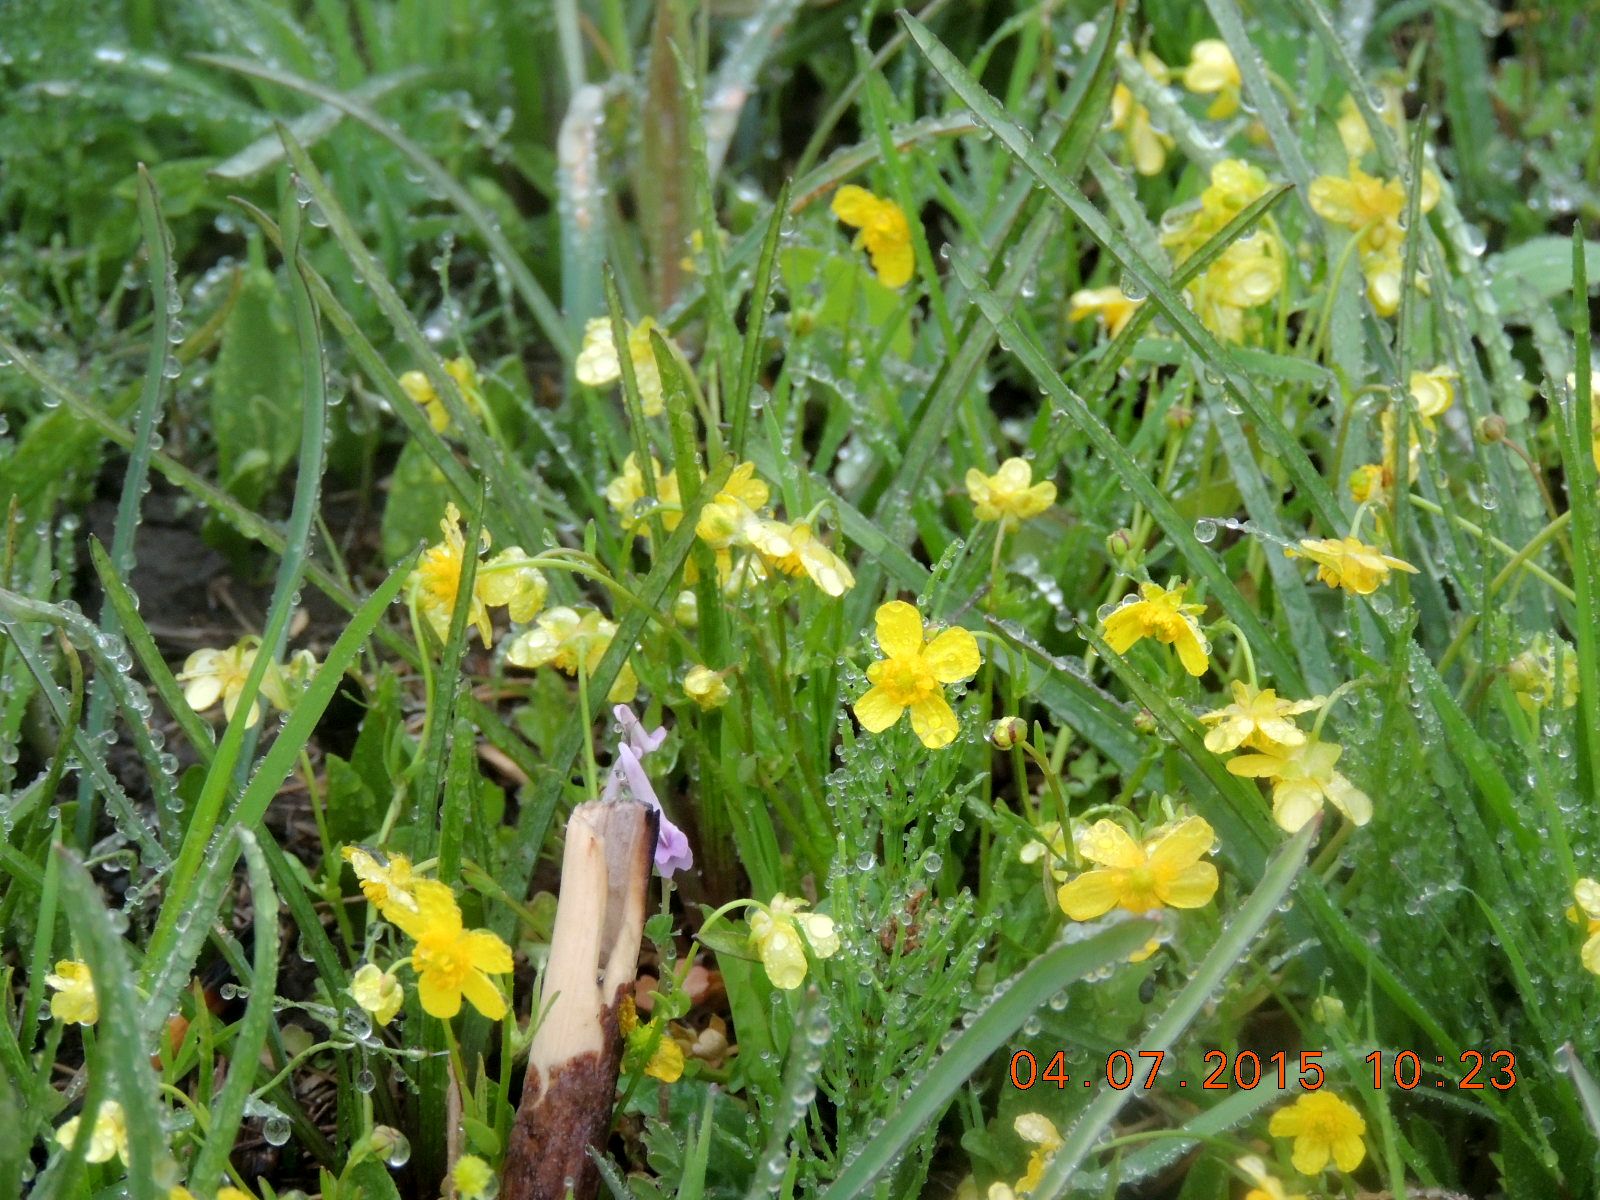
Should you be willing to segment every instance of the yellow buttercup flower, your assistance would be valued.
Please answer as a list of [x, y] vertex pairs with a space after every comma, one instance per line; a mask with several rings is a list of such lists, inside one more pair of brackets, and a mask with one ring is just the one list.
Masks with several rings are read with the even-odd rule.
[[787, 554], [763, 558], [768, 565], [788, 576], [806, 575], [824, 594], [837, 598], [854, 586], [854, 577], [847, 563], [824, 544], [807, 522], [798, 522], [791, 526], [781, 526], [780, 537], [790, 546]]
[[967, 491], [979, 521], [999, 521], [1005, 530], [1014, 529], [1023, 521], [1043, 513], [1055, 502], [1057, 491], [1055, 483], [1048, 480], [1036, 484], [1032, 483], [1032, 466], [1025, 458], [1013, 457], [1004, 461], [994, 475], [986, 475], [974, 467], [968, 470], [965, 477]]
[[[574, 365], [574, 374], [579, 382], [591, 387], [607, 387], [622, 380], [621, 362], [609, 317], [598, 317], [587, 321], [580, 350]], [[664, 390], [650, 334], [660, 329], [653, 317], [646, 317], [636, 325], [625, 322], [628, 355], [632, 365], [639, 392], [642, 412], [647, 417], [659, 416], [664, 410]]]
[[374, 964], [368, 963], [359, 968], [353, 975], [349, 991], [360, 1007], [370, 1014], [379, 1026], [386, 1026], [398, 1012], [404, 1001], [404, 991], [397, 977], [381, 969]]
[[703, 710], [707, 711], [721, 707], [727, 703], [731, 693], [723, 673], [697, 663], [685, 675], [683, 686], [685, 694]]
[[1127, 324], [1143, 301], [1131, 299], [1124, 294], [1120, 287], [1108, 286], [1094, 289], [1081, 289], [1073, 293], [1069, 300], [1068, 319], [1074, 321], [1093, 316], [1104, 326], [1110, 336], [1116, 337]]
[[542, 571], [528, 563], [528, 556], [520, 546], [510, 546], [479, 566], [474, 588], [488, 607], [504, 607], [512, 622], [523, 623], [530, 621], [543, 606], [548, 594], [548, 582]]
[[493, 1170], [487, 1162], [476, 1155], [466, 1154], [457, 1161], [451, 1176], [457, 1200], [493, 1200], [498, 1191], [498, 1180]]
[[[1403, 244], [1405, 234], [1400, 222], [1406, 206], [1406, 193], [1398, 180], [1385, 180], [1369, 175], [1352, 161], [1346, 178], [1320, 176], [1311, 183], [1309, 201], [1316, 214], [1355, 233], [1370, 302], [1381, 317], [1392, 316], [1398, 310], [1403, 272]], [[1420, 186], [1419, 207], [1426, 214], [1437, 204], [1441, 184], [1432, 171], [1424, 171]], [[1426, 280], [1419, 274], [1418, 287], [1427, 288]]]
[[[558, 606], [540, 614], [533, 627], [521, 633], [507, 646], [506, 659], [511, 665], [531, 669], [551, 664], [567, 675], [575, 677], [580, 669], [589, 677], [598, 667], [617, 631], [617, 625], [593, 609], [578, 610], [567, 606]], [[612, 703], [629, 703], [637, 693], [637, 678], [630, 663], [625, 662], [606, 698]]]
[[618, 1013], [619, 1030], [624, 1039], [624, 1070], [637, 1071], [665, 1083], [672, 1083], [681, 1078], [686, 1061], [683, 1049], [660, 1024], [659, 1018], [640, 1025], [633, 997], [623, 996]]
[[1239, 69], [1226, 43], [1219, 39], [1202, 39], [1191, 48], [1191, 61], [1184, 71], [1182, 79], [1185, 89], [1200, 95], [1214, 94], [1215, 98], [1205, 113], [1207, 117], [1213, 119], [1225, 119], [1232, 116], [1239, 110], [1242, 79]]
[[[116, 1100], [103, 1100], [97, 1110], [85, 1158], [87, 1162], [94, 1164], [109, 1162], [114, 1157], [128, 1162], [128, 1139], [124, 1108]], [[55, 1141], [64, 1149], [70, 1148], [77, 1137], [81, 1122], [81, 1116], [71, 1118], [56, 1130]]]
[[[455, 606], [466, 554], [466, 547], [460, 512], [452, 502], [447, 504], [445, 517], [440, 521], [441, 541], [425, 550], [412, 573], [409, 583], [416, 597], [417, 605], [441, 641], [448, 637], [451, 618]], [[468, 624], [476, 629], [483, 645], [488, 646], [492, 639], [492, 627], [487, 605], [481, 593], [481, 585], [476, 580], [468, 612]], [[480, 554], [488, 548], [490, 539], [486, 529], [480, 533]]]
[[1184, 602], [1185, 587], [1181, 585], [1165, 588], [1149, 582], [1141, 584], [1138, 600], [1128, 599], [1102, 618], [1102, 635], [1112, 650], [1123, 656], [1132, 646], [1147, 637], [1175, 647], [1182, 665], [1191, 676], [1203, 675], [1209, 665], [1209, 646], [1194, 618], [1205, 610], [1203, 605]]
[[[1126, 84], [1119, 82], [1114, 86], [1110, 108], [1110, 128], [1123, 134], [1128, 156], [1138, 173], [1147, 176], [1158, 175], [1164, 167], [1167, 153], [1175, 143], [1170, 136], [1155, 129], [1148, 108], [1137, 100]], [[1168, 73], [1165, 65], [1153, 52], [1144, 51], [1138, 59], [1149, 74], [1165, 83]]]
[[1200, 723], [1211, 726], [1203, 743], [1212, 753], [1223, 754], [1244, 746], [1266, 750], [1276, 745], [1293, 746], [1304, 743], [1305, 735], [1294, 723], [1292, 717], [1319, 708], [1318, 700], [1290, 701], [1278, 697], [1274, 689], [1260, 689], [1237, 679], [1230, 684], [1234, 703], [1199, 716]]
[[[434, 431], [443, 434], [451, 427], [451, 419], [447, 408], [426, 374], [422, 371], [410, 370], [401, 375], [398, 382], [409, 399], [424, 410]], [[475, 366], [470, 359], [462, 357], [445, 361], [443, 369], [456, 383], [469, 410], [480, 414], [484, 404], [479, 377]]]
[[[622, 529], [628, 533], [649, 532], [648, 494], [645, 489], [645, 478], [634, 454], [630, 453], [624, 461], [622, 474], [612, 479], [604, 490], [608, 504], [619, 516]], [[663, 469], [660, 463], [652, 457], [650, 461], [651, 476], [654, 483], [659, 515], [664, 532], [674, 532], [682, 519], [681, 491], [676, 471]]]
[[923, 620], [915, 607], [902, 601], [891, 601], [879, 607], [876, 614], [877, 641], [886, 658], [870, 664], [866, 676], [873, 686], [854, 703], [855, 716], [869, 732], [878, 733], [895, 724], [909, 707], [913, 729], [925, 746], [935, 750], [953, 742], [960, 726], [943, 692], [943, 685], [956, 683], [974, 676], [982, 664], [974, 635], [959, 627], [945, 630], [930, 642], [924, 642]]
[[1413, 371], [1409, 378], [1409, 393], [1416, 403], [1424, 426], [1431, 430], [1435, 419], [1447, 411], [1453, 404], [1455, 394], [1454, 385], [1459, 376], [1453, 369], [1443, 366], [1437, 366], [1427, 371]]
[[1349, 492], [1353, 500], [1358, 504], [1382, 502], [1386, 494], [1386, 468], [1380, 464], [1366, 464], [1355, 469], [1351, 474], [1348, 481]]
[[1244, 316], [1247, 310], [1269, 303], [1283, 287], [1284, 267], [1280, 242], [1271, 232], [1260, 231], [1234, 242], [1186, 289], [1193, 299], [1195, 310], [1208, 329], [1227, 342], [1240, 342], [1245, 338]]
[[1062, 885], [1057, 896], [1062, 911], [1072, 920], [1085, 921], [1098, 918], [1114, 908], [1137, 914], [1166, 908], [1191, 909], [1206, 905], [1219, 887], [1216, 867], [1204, 860], [1216, 842], [1213, 828], [1201, 817], [1192, 817], [1158, 831], [1140, 844], [1118, 823], [1102, 818], [1074, 839], [1080, 856], [1099, 865]]
[[1294, 833], [1321, 811], [1324, 801], [1329, 802], [1356, 826], [1364, 825], [1371, 819], [1371, 799], [1334, 768], [1342, 752], [1338, 744], [1309, 737], [1302, 743], [1290, 746], [1276, 745], [1261, 752], [1237, 756], [1225, 763], [1229, 772], [1242, 777], [1267, 779], [1272, 783], [1273, 813], [1276, 823], [1287, 832]]
[[[228, 649], [198, 649], [187, 657], [180, 672], [175, 677], [178, 682], [185, 685], [184, 698], [191, 708], [198, 713], [212, 706], [221, 698], [225, 718], [231, 722], [258, 651], [259, 639], [247, 637]], [[264, 711], [264, 696], [259, 694], [246, 720], [246, 728], [254, 727]]]
[[1238, 1159], [1235, 1165], [1250, 1178], [1254, 1186], [1245, 1196], [1243, 1200], [1310, 1200], [1304, 1193], [1289, 1194], [1279, 1179], [1272, 1175], [1261, 1158], [1252, 1155]]
[[1577, 881], [1574, 890], [1575, 905], [1567, 911], [1569, 919], [1586, 927], [1585, 941], [1580, 953], [1581, 961], [1585, 969], [1600, 976], [1600, 883], [1591, 878], [1583, 878]]
[[854, 185], [843, 185], [835, 194], [830, 206], [833, 214], [846, 225], [860, 230], [855, 244], [866, 247], [879, 282], [892, 289], [901, 288], [910, 281], [914, 270], [914, 259], [909, 221], [904, 211], [893, 201], [880, 198], [864, 188]]
[[1164, 216], [1159, 241], [1173, 253], [1175, 263], [1180, 263], [1194, 253], [1241, 212], [1269, 189], [1270, 182], [1262, 170], [1240, 159], [1224, 159], [1211, 168], [1207, 186], [1202, 192], [1196, 204], [1172, 211]]
[[1353, 537], [1331, 539], [1302, 539], [1298, 548], [1286, 548], [1284, 552], [1288, 558], [1304, 557], [1318, 564], [1318, 579], [1332, 589], [1343, 588], [1357, 595], [1369, 595], [1385, 582], [1393, 569], [1418, 574], [1418, 569], [1405, 561], [1382, 553], [1378, 548], [1368, 545]]
[[61, 960], [56, 963], [54, 972], [45, 976], [45, 984], [55, 992], [50, 1001], [50, 1013], [55, 1019], [68, 1023], [91, 1026], [97, 1022], [99, 1015], [98, 999], [93, 978], [87, 964], [77, 960]]
[[1029, 1194], [1037, 1187], [1052, 1156], [1063, 1144], [1063, 1140], [1057, 1128], [1047, 1117], [1037, 1113], [1022, 1113], [1015, 1118], [1013, 1128], [1020, 1138], [1033, 1146], [1024, 1174], [1014, 1186], [1015, 1195], [1020, 1196]]
[[1365, 1121], [1354, 1107], [1334, 1094], [1321, 1090], [1302, 1094], [1291, 1104], [1275, 1112], [1269, 1124], [1269, 1132], [1275, 1138], [1293, 1138], [1292, 1162], [1296, 1170], [1307, 1176], [1313, 1176], [1324, 1170], [1330, 1160], [1343, 1172], [1355, 1171], [1365, 1157], [1364, 1135], [1366, 1131]]
[[805, 949], [807, 944], [819, 959], [831, 958], [839, 949], [840, 943], [831, 918], [821, 914], [802, 912], [806, 902], [778, 893], [769, 904], [756, 907], [750, 918], [749, 945], [759, 958], [773, 986], [786, 990], [797, 988], [804, 980], [808, 967]]
[[361, 846], [347, 845], [341, 849], [341, 856], [352, 868], [363, 894], [385, 919], [392, 921], [397, 910], [415, 915], [419, 910], [416, 891], [423, 878], [415, 872], [408, 856], [397, 853], [383, 857]]
[[1533, 638], [1527, 648], [1507, 665], [1507, 677], [1519, 706], [1531, 714], [1554, 702], [1559, 692], [1562, 709], [1569, 709], [1577, 705], [1580, 677], [1577, 656], [1570, 644], [1560, 638], [1552, 640], [1547, 634], [1541, 633]]
[[419, 1000], [425, 1013], [447, 1020], [459, 1013], [463, 997], [489, 1020], [500, 1020], [508, 1010], [507, 1001], [489, 976], [510, 973], [514, 967], [511, 950], [497, 935], [486, 930], [465, 930], [454, 895], [448, 886], [436, 880], [421, 880], [416, 886], [417, 912], [395, 909], [389, 919], [416, 943], [409, 961], [417, 976]]

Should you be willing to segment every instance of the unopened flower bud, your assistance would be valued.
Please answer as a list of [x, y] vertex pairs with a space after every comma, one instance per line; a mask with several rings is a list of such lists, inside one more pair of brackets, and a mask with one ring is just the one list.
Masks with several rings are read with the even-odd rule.
[[1484, 444], [1491, 444], [1503, 440], [1507, 431], [1507, 423], [1503, 417], [1497, 414], [1491, 414], [1482, 418], [1477, 425], [1477, 439]]
[[1194, 410], [1188, 406], [1179, 404], [1170, 408], [1165, 417], [1165, 422], [1170, 429], [1182, 431], [1189, 428], [1194, 423]]
[[989, 741], [997, 749], [1006, 751], [1027, 740], [1027, 723], [1017, 716], [1008, 716], [992, 722], [988, 732]]
[[1108, 535], [1105, 543], [1108, 554], [1115, 560], [1121, 560], [1126, 558], [1132, 553], [1134, 546], [1133, 534], [1127, 528], [1119, 528]]
[[1157, 724], [1154, 716], [1148, 709], [1142, 708], [1135, 715], [1133, 721], [1134, 729], [1139, 733], [1148, 735], [1156, 732]]

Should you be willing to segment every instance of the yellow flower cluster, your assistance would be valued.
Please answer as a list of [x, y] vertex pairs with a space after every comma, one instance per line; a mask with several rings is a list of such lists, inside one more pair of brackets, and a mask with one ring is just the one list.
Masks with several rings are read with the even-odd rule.
[[1302, 539], [1297, 547], [1285, 548], [1284, 555], [1290, 558], [1306, 558], [1317, 564], [1319, 580], [1332, 589], [1343, 589], [1357, 595], [1369, 595], [1385, 582], [1393, 569], [1415, 574], [1419, 569], [1401, 559], [1385, 554], [1378, 548], [1349, 536], [1331, 539]]
[[[850, 567], [821, 540], [809, 518], [789, 524], [769, 514], [770, 487], [756, 475], [754, 464], [746, 461], [735, 468], [723, 486], [701, 509], [695, 534], [715, 552], [719, 583], [734, 590], [773, 571], [791, 577], [805, 576], [826, 594], [836, 598], [855, 585]], [[658, 516], [666, 533], [674, 531], [682, 519], [681, 490], [676, 472], [651, 458], [649, 465], [657, 501], [652, 511], [643, 473], [635, 455], [627, 456], [622, 473], [607, 484], [604, 494], [626, 533], [648, 535], [652, 513]], [[735, 553], [744, 553], [743, 562], [735, 564]]]
[[890, 289], [898, 289], [910, 282], [915, 265], [909, 220], [899, 205], [856, 185], [843, 185], [835, 194], [830, 206], [833, 215], [846, 225], [859, 230], [855, 244], [866, 249], [879, 282]]
[[1291, 701], [1278, 697], [1275, 691], [1234, 680], [1231, 686], [1234, 703], [1200, 716], [1201, 723], [1210, 727], [1205, 740], [1206, 749], [1221, 755], [1243, 748], [1251, 752], [1231, 758], [1226, 765], [1230, 773], [1243, 777], [1268, 779], [1272, 785], [1273, 815], [1278, 825], [1287, 832], [1296, 832], [1329, 801], [1355, 825], [1365, 825], [1371, 816], [1371, 800], [1334, 768], [1343, 748], [1302, 731], [1292, 719], [1297, 715], [1323, 707], [1323, 700]]
[[[490, 607], [505, 607], [512, 621], [520, 623], [530, 620], [544, 604], [549, 588], [545, 577], [520, 546], [509, 547], [486, 561], [480, 558], [491, 546], [488, 530], [480, 532], [479, 557], [467, 618], [485, 647], [491, 645], [493, 634]], [[408, 582], [417, 607], [441, 641], [446, 638], [457, 599], [467, 551], [459, 510], [450, 502], [440, 523], [442, 539], [424, 551]]]
[[[549, 664], [570, 677], [577, 677], [580, 670], [587, 679], [595, 672], [617, 633], [618, 626], [595, 609], [557, 606], [538, 615], [533, 626], [517, 635], [506, 647], [506, 661], [514, 666], [532, 670]], [[609, 703], [630, 703], [637, 694], [638, 680], [631, 662], [625, 660], [607, 694]]]
[[[1347, 177], [1321, 176], [1312, 181], [1309, 196], [1311, 207], [1320, 216], [1353, 232], [1370, 303], [1381, 317], [1393, 316], [1399, 307], [1402, 283], [1404, 230], [1402, 224], [1406, 203], [1406, 192], [1398, 179], [1385, 180], [1368, 174], [1354, 161], [1350, 162]], [[1425, 171], [1421, 182], [1420, 211], [1429, 213], [1439, 200], [1440, 182], [1431, 171]], [[1418, 284], [1426, 289], [1426, 279], [1418, 272]]]
[[[383, 917], [414, 942], [411, 955], [394, 966], [410, 966], [417, 977], [418, 996], [424, 1012], [447, 1021], [459, 1013], [464, 998], [490, 1020], [499, 1020], [509, 1011], [507, 1000], [489, 976], [507, 974], [514, 968], [511, 950], [499, 936], [487, 930], [466, 930], [453, 892], [445, 883], [418, 875], [406, 855], [383, 857], [362, 847], [346, 845], [341, 852], [354, 871], [365, 896]], [[394, 975], [368, 963], [354, 974], [350, 990], [354, 999], [383, 1025], [393, 1018], [401, 1003], [400, 985]]]
[[[1275, 233], [1264, 228], [1233, 242], [1186, 289], [1195, 311], [1205, 325], [1220, 338], [1234, 342], [1242, 341], [1247, 333], [1246, 314], [1274, 299], [1282, 289], [1285, 273], [1283, 246]], [[1172, 253], [1176, 266], [1191, 256], [1244, 209], [1267, 191], [1269, 183], [1262, 170], [1237, 159], [1226, 159], [1213, 166], [1209, 182], [1194, 207], [1169, 213], [1164, 219], [1160, 242]]]
[[[251, 635], [225, 649], [204, 648], [190, 653], [175, 679], [184, 686], [184, 699], [194, 711], [201, 712], [222, 700], [225, 719], [232, 720], [261, 644], [260, 638]], [[316, 657], [307, 649], [292, 654], [287, 664], [270, 663], [263, 676], [256, 699], [246, 719], [246, 728], [256, 725], [268, 704], [284, 713], [290, 710], [318, 668]]]

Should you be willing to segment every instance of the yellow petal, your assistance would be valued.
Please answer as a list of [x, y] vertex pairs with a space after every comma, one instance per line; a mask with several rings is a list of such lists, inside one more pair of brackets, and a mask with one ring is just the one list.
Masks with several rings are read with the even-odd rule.
[[1218, 888], [1218, 875], [1214, 866], [1208, 862], [1201, 861], [1190, 864], [1169, 881], [1158, 885], [1158, 897], [1168, 906], [1180, 909], [1189, 909], [1202, 907], [1211, 901]]
[[1121, 825], [1114, 821], [1103, 818], [1077, 836], [1074, 841], [1079, 854], [1090, 861], [1107, 867], [1132, 869], [1146, 866], [1146, 858], [1144, 850]]
[[917, 702], [910, 706], [913, 730], [928, 749], [941, 749], [953, 742], [959, 731], [959, 723], [948, 702], [939, 694]]
[[890, 657], [910, 657], [921, 651], [923, 644], [923, 623], [919, 611], [909, 603], [897, 600], [886, 603], [878, 608], [876, 615], [877, 640], [884, 654]]
[[457, 1015], [461, 1007], [462, 993], [459, 988], [450, 986], [438, 973], [426, 972], [418, 977], [418, 995], [423, 1010], [431, 1016], [448, 1020]]
[[1160, 837], [1148, 851], [1148, 864], [1151, 870], [1159, 875], [1179, 872], [1197, 862], [1211, 850], [1215, 837], [1213, 828], [1202, 817], [1195, 816], [1189, 818]]
[[965, 628], [951, 628], [940, 634], [929, 643], [924, 652], [924, 661], [940, 683], [949, 684], [968, 679], [977, 673], [982, 664], [981, 656], [974, 636]]
[[898, 289], [905, 286], [913, 276], [915, 263], [913, 250], [909, 241], [880, 242], [875, 241], [868, 247], [873, 267], [881, 284], [889, 289]]
[[504, 996], [488, 977], [479, 970], [468, 971], [462, 982], [462, 992], [478, 1011], [491, 1020], [499, 1020], [505, 1016], [509, 1006]]
[[830, 205], [830, 210], [843, 223], [858, 228], [867, 224], [873, 219], [881, 203], [869, 190], [855, 185], [844, 185], [836, 192]]
[[1117, 905], [1121, 892], [1119, 873], [1110, 871], [1092, 870], [1061, 886], [1057, 895], [1059, 905], [1069, 918], [1080, 921], [1092, 920], [1105, 914]]
[[889, 728], [898, 721], [904, 710], [904, 705], [894, 699], [888, 689], [880, 686], [873, 686], [853, 704], [853, 711], [863, 727], [869, 732], [878, 733]]

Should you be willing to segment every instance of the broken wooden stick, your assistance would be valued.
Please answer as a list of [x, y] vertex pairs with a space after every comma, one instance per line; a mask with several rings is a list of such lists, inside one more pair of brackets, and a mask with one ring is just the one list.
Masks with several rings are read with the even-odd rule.
[[588, 1151], [602, 1149], [609, 1129], [621, 1057], [617, 1007], [633, 986], [645, 919], [649, 877], [658, 836], [660, 812], [632, 799], [579, 804], [568, 821], [557, 912], [542, 990], [532, 1018], [539, 1022], [530, 1049], [523, 1093], [509, 1142], [501, 1194], [504, 1200], [591, 1200], [601, 1180]]

